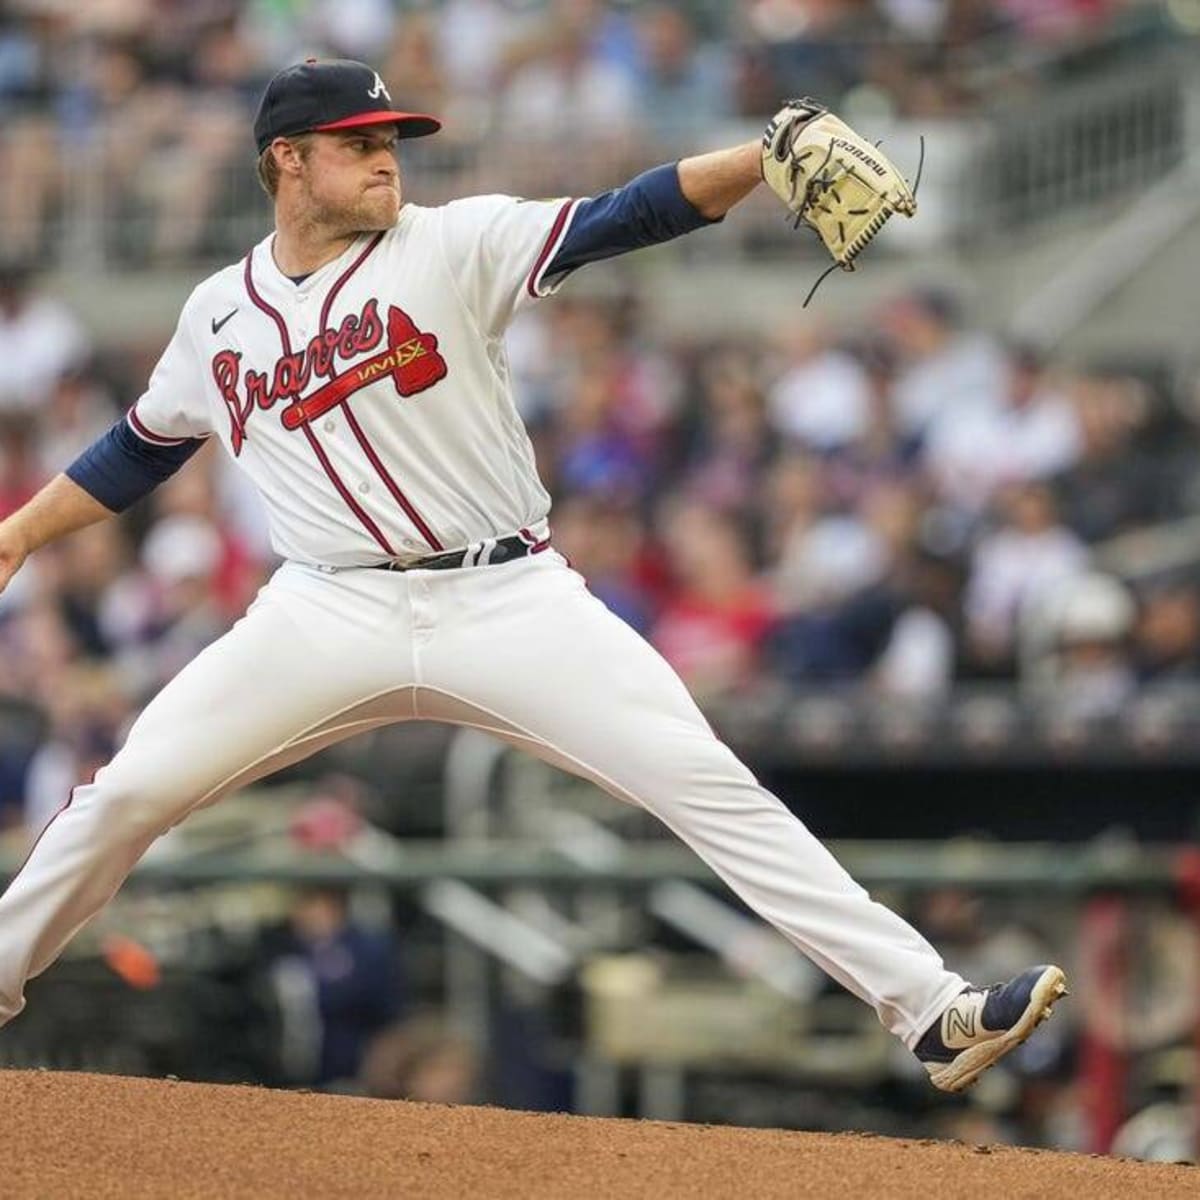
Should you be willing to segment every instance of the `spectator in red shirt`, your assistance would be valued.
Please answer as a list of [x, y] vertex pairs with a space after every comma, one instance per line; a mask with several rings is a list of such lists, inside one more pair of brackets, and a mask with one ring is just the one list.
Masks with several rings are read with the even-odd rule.
[[759, 649], [774, 619], [766, 591], [753, 576], [744, 539], [734, 519], [693, 502], [669, 509], [663, 524], [662, 537], [675, 584], [651, 633], [651, 640], [699, 698], [730, 691], [750, 681], [756, 666]]
[[25, 504], [46, 483], [46, 476], [39, 464], [33, 427], [28, 417], [7, 417], [0, 420], [0, 519], [4, 518]]

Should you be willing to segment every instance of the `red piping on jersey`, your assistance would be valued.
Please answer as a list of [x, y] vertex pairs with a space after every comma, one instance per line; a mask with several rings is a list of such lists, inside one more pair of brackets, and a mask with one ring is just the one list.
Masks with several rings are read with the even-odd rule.
[[251, 302], [273, 319], [279, 332], [284, 353], [290, 356], [292, 352], [289, 333], [283, 317], [276, 309], [265, 302], [255, 287], [252, 276], [252, 262], [253, 248], [247, 254], [244, 271], [244, 280]]
[[526, 281], [526, 287], [529, 295], [536, 300], [540, 297], [535, 285], [538, 276], [548, 261], [553, 251], [565, 224], [568, 214], [576, 201], [572, 199], [567, 201], [560, 210], [556, 217], [533, 268]]
[[[378, 475], [393, 497], [430, 547], [437, 552], [445, 548], [390, 474], [357, 421], [347, 398], [340, 404], [356, 439]], [[362, 263], [378, 246], [384, 235], [381, 231], [371, 241], [331, 287], [322, 306], [320, 316], [319, 333], [324, 334], [333, 302], [343, 286]], [[332, 377], [333, 366], [331, 360], [328, 374]]]
[[172, 439], [156, 433], [147, 428], [137, 415], [134, 407], [127, 412], [127, 419], [134, 432], [144, 440], [158, 445], [171, 446], [182, 445], [186, 439]]
[[379, 231], [354, 261], [337, 280], [330, 289], [322, 306], [320, 314], [319, 329], [323, 333], [326, 328], [329, 314], [334, 300], [344, 284], [370, 254], [375, 250], [382, 240], [384, 233]]
[[551, 540], [549, 536], [539, 541], [534, 534], [526, 527], [518, 529], [518, 533], [530, 548], [530, 554], [537, 554], [549, 547]]
[[[395, 551], [371, 517], [355, 500], [339, 476], [310, 428], [304, 426], [306, 437], [324, 471], [350, 509], [388, 555], [394, 557]], [[290, 356], [292, 352], [289, 333], [283, 316], [262, 298], [255, 287], [252, 276], [253, 248], [247, 255], [244, 273], [244, 281], [249, 297], [254, 305], [273, 319], [279, 332], [284, 353]]]
[[389, 556], [395, 557], [395, 551], [385, 536], [372, 519], [357, 503], [335, 471], [326, 454], [310, 427], [305, 424], [304, 431], [307, 439], [318, 459], [346, 503], [369, 530], [379, 544]]
[[378, 457], [373, 447], [358, 423], [347, 399], [343, 404], [344, 413], [353, 433], [382, 480], [398, 503], [432, 549], [442, 552], [445, 548], [395, 482]]
[[94, 783], [96, 771], [94, 771], [85, 784], [78, 784], [70, 790], [67, 800], [54, 813], [46, 823], [28, 850], [21, 864], [14, 872], [7, 887], [1, 895], [6, 894], [16, 882], [19, 875], [28, 864], [36, 849], [54, 821], [71, 806], [76, 792], [80, 786], [89, 786]]

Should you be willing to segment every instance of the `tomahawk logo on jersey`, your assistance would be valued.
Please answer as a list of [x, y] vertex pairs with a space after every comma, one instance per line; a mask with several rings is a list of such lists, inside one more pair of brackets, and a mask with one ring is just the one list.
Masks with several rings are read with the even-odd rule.
[[[246, 368], [244, 378], [240, 373], [243, 354], [230, 348], [213, 355], [211, 372], [231, 420], [230, 445], [235, 456], [239, 455], [247, 434], [247, 424], [256, 410], [268, 411], [283, 399], [294, 401], [282, 414], [283, 427], [291, 430], [322, 415], [383, 375], [391, 377], [398, 395], [406, 397], [427, 389], [446, 376], [447, 369], [434, 334], [418, 330], [406, 312], [390, 304], [387, 317], [387, 340], [380, 352], [362, 360], [383, 341], [384, 327], [377, 300], [369, 300], [360, 314], [347, 314], [337, 330], [326, 330], [311, 339], [303, 352], [279, 357], [268, 372]], [[314, 378], [327, 378], [326, 383], [300, 399]], [[339, 373], [337, 366], [351, 363]]]

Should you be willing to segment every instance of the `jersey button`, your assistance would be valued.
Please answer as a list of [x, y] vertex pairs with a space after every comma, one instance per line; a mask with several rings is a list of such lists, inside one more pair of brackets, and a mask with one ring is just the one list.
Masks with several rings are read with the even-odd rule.
[[326, 420], [323, 427], [326, 432], [333, 433], [336, 429], [336, 423], [332, 420]]
[[370, 492], [370, 484], [364, 480], [358, 486], [359, 493], [365, 495]]

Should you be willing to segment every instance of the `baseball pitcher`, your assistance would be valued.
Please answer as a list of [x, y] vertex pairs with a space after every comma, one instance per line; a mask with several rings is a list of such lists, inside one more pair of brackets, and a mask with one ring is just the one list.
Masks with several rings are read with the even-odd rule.
[[192, 812], [352, 734], [404, 719], [435, 719], [479, 728], [651, 811], [698, 853], [743, 900], [855, 995], [925, 1064], [936, 1087], [956, 1092], [1026, 1038], [1066, 988], [1060, 968], [1036, 966], [1004, 984], [976, 988], [952, 972], [916, 930], [870, 897], [713, 733], [678, 677], [646, 642], [596, 600], [550, 541], [549, 506], [511, 391], [503, 334], [516, 313], [549, 297], [580, 267], [709, 226], [765, 180], [796, 220], [813, 226], [838, 265], [849, 268], [893, 212], [913, 213], [912, 191], [879, 151], [812, 100], [788, 101], [759, 141], [662, 165], [598, 196], [535, 201], [485, 194], [430, 208], [404, 202], [396, 139], [435, 135], [438, 119], [394, 110], [380, 76], [356, 61], [309, 61], [280, 72], [265, 90], [254, 124], [260, 179], [274, 201], [275, 231], [193, 290], [145, 392], [113, 428], [0, 528], [0, 589], [43, 544], [126, 509], [215, 438], [261, 492], [281, 566], [233, 629], [199, 655], [146, 707], [113, 760], [67, 798], [0, 900], [0, 1025], [22, 1011], [25, 981], [50, 966], [67, 942], [110, 899], [152, 841]]

